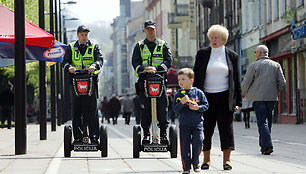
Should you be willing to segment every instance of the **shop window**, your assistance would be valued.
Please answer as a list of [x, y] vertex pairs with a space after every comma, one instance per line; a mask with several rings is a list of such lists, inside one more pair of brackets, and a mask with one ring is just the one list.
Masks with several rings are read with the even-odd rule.
[[271, 6], [272, 1], [271, 0], [267, 0], [267, 10], [266, 8], [267, 12], [267, 23], [270, 23], [272, 20], [272, 4]]
[[285, 15], [286, 9], [286, 0], [281, 0], [281, 5], [280, 14], [281, 16]]
[[[280, 100], [279, 98], [281, 105], [281, 109], [280, 107], [281, 114], [287, 114], [288, 112], [288, 104], [287, 104], [288, 102], [287, 95], [288, 97], [287, 92], [287, 85], [282, 89], [281, 94]], [[288, 83], [287, 72], [288, 74], [287, 63], [288, 63], [287, 59], [285, 59], [280, 62], [282, 66], [283, 70], [283, 75], [284, 73], [285, 78], [287, 81]]]
[[295, 70], [294, 65], [294, 57], [292, 57], [290, 62], [290, 82], [289, 86], [290, 84], [290, 89], [289, 93], [290, 99], [289, 103], [290, 105], [290, 114], [295, 114], [296, 112], [296, 93], [294, 75]]
[[306, 54], [299, 54], [298, 63], [298, 69], [299, 71], [298, 76], [299, 82], [298, 86], [300, 94], [300, 99], [301, 112], [301, 117], [305, 123], [306, 121], [306, 59], [305, 61]]
[[304, 5], [304, 1], [303, 3], [304, 0], [298, 0], [297, 8], [298, 7], [300, 7]]
[[276, 20], [279, 18], [279, 0], [274, 0], [274, 9], [273, 7], [274, 10], [273, 19]]

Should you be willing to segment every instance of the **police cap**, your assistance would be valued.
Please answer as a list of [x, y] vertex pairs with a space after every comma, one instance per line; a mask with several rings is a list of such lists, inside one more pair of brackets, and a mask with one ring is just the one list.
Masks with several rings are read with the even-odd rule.
[[77, 29], [77, 33], [83, 32], [86, 31], [90, 32], [90, 29], [87, 27], [83, 25], [79, 26]]
[[145, 30], [147, 28], [151, 28], [155, 29], [156, 28], [156, 24], [155, 21], [151, 20], [147, 20], [146, 22], [145, 20], [144, 26]]

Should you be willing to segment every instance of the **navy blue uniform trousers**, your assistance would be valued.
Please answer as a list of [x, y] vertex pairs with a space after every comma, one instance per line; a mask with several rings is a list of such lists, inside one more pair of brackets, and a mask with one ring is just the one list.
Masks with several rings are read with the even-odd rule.
[[[149, 133], [149, 129], [152, 121], [151, 110], [151, 98], [147, 98], [145, 95], [144, 82], [144, 80], [140, 78], [138, 82], [139, 86], [139, 93], [141, 108], [140, 114], [141, 116], [141, 127], [143, 128], [144, 132], [144, 134]], [[165, 134], [166, 128], [167, 128], [169, 123], [167, 119], [167, 112], [168, 102], [166, 94], [166, 86], [163, 90], [163, 93], [159, 99], [158, 97], [156, 101], [157, 103], [157, 115], [158, 125], [161, 130], [161, 134]]]
[[[184, 168], [186, 170], [191, 169], [191, 164], [195, 165], [199, 164], [199, 157], [202, 149], [203, 141], [203, 124], [201, 121], [198, 125], [194, 126], [185, 126], [181, 125], [179, 126], [180, 130], [180, 136], [181, 154], [183, 166], [183, 170]], [[192, 144], [192, 152], [191, 149], [190, 144], [191, 146]]]
[[74, 139], [79, 139], [84, 138], [82, 137], [87, 135], [86, 130], [84, 131], [85, 130], [88, 124], [89, 130], [89, 137], [98, 139], [99, 137], [99, 120], [97, 112], [97, 108], [96, 85], [93, 85], [93, 94], [90, 96], [76, 96], [74, 92], [74, 90], [72, 94], [73, 99], [72, 104], [73, 108], [72, 110], [73, 118], [72, 122]]

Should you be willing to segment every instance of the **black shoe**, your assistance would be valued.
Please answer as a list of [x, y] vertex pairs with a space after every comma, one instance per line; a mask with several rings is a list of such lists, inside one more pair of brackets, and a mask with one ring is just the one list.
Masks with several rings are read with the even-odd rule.
[[91, 144], [97, 144], [98, 146], [99, 142], [97, 138], [96, 138], [91, 138]]
[[223, 167], [224, 170], [232, 170], [232, 166], [228, 164], [224, 164]]
[[204, 162], [201, 166], [201, 169], [204, 170], [208, 170], [209, 168], [209, 164], [205, 163]]
[[265, 155], [270, 155], [273, 151], [273, 147], [271, 146], [262, 151], [262, 154]]
[[150, 135], [145, 135], [147, 136], [144, 136], [142, 140], [142, 144], [150, 144]]
[[169, 143], [167, 137], [167, 136], [165, 133], [162, 137], [161, 135], [160, 143], [163, 145], [168, 145]]
[[73, 144], [82, 144], [82, 139], [75, 139], [73, 142]]

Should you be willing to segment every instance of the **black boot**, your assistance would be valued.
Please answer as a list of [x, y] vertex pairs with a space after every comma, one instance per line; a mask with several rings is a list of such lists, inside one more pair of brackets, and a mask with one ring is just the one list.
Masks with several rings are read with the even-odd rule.
[[142, 144], [150, 144], [150, 134], [149, 130], [144, 130], [144, 135], [142, 140]]
[[166, 128], [161, 128], [160, 131], [160, 143], [164, 145], [168, 145], [168, 141], [167, 137]]

